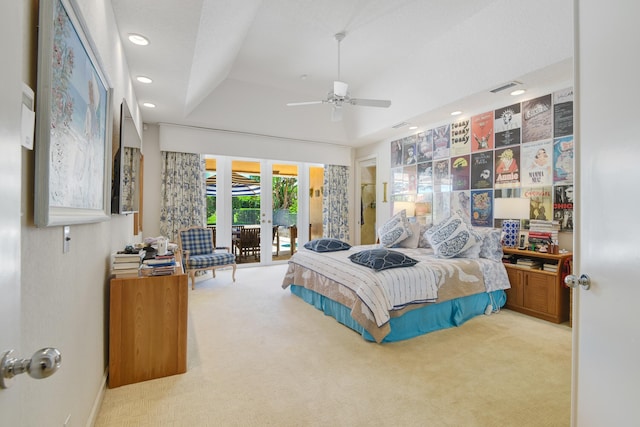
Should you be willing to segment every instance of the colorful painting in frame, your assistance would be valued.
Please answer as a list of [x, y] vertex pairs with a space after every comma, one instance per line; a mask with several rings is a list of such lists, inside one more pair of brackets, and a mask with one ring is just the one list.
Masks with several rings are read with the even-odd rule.
[[40, 28], [38, 44], [37, 131], [36, 141], [35, 222], [37, 226], [50, 226], [95, 222], [109, 220], [109, 173], [111, 145], [111, 120], [110, 104], [111, 90], [98, 60], [86, 29], [71, 2], [67, 0], [40, 0]]

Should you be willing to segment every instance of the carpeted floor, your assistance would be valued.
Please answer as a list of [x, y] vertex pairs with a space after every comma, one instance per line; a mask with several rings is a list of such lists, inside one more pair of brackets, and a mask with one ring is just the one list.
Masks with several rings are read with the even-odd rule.
[[202, 277], [189, 295], [188, 373], [107, 390], [95, 426], [466, 426], [568, 426], [570, 421], [571, 329], [565, 325], [557, 325], [506, 310], [473, 319], [460, 327], [432, 333], [403, 342], [379, 345], [367, 341], [280, 287], [287, 265], [238, 269], [234, 285], [229, 271], [219, 270], [216, 278]]

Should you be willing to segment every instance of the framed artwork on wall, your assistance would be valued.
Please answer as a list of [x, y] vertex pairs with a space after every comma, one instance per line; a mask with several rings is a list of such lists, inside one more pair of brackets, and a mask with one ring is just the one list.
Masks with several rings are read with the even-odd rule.
[[39, 17], [37, 107], [35, 201], [35, 222], [37, 226], [53, 226], [103, 221], [109, 219], [109, 202], [111, 142], [111, 90], [85, 26], [69, 0], [40, 0]]

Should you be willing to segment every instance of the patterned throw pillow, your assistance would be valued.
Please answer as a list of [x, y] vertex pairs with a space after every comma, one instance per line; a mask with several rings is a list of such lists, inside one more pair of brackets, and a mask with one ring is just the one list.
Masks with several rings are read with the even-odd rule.
[[364, 250], [363, 251], [350, 255], [349, 258], [354, 263], [368, 267], [378, 271], [391, 268], [406, 267], [415, 265], [418, 261], [405, 255], [400, 252], [391, 250], [384, 248], [380, 248], [376, 249]]
[[351, 245], [338, 239], [330, 238], [321, 238], [312, 240], [304, 244], [304, 248], [317, 252], [331, 252], [336, 251], [347, 250], [351, 248]]
[[442, 258], [450, 258], [458, 256], [462, 256], [462, 254], [473, 246], [481, 242], [480, 236], [468, 226], [458, 214], [454, 214], [445, 220], [435, 225], [426, 232], [427, 238], [434, 251], [435, 255]]
[[477, 230], [482, 238], [482, 242], [479, 257], [489, 259], [500, 262], [502, 261], [503, 251], [501, 241], [501, 236], [502, 230], [497, 228], [479, 228]]
[[403, 209], [392, 217], [378, 229], [378, 235], [381, 246], [390, 247], [397, 244], [412, 235], [408, 225], [406, 214], [406, 210]]

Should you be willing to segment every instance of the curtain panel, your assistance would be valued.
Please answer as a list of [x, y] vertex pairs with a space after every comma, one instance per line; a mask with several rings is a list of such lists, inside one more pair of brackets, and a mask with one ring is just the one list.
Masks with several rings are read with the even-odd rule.
[[202, 155], [198, 154], [170, 152], [162, 151], [161, 180], [161, 198], [160, 233], [171, 241], [176, 242], [178, 237], [178, 231], [183, 228], [194, 226], [206, 226], [206, 194], [205, 161]]
[[349, 167], [345, 166], [331, 165], [325, 165], [324, 173], [323, 212], [323, 231], [324, 237], [339, 239], [348, 242], [349, 240], [349, 227], [348, 222], [349, 218], [348, 203], [349, 173]]

